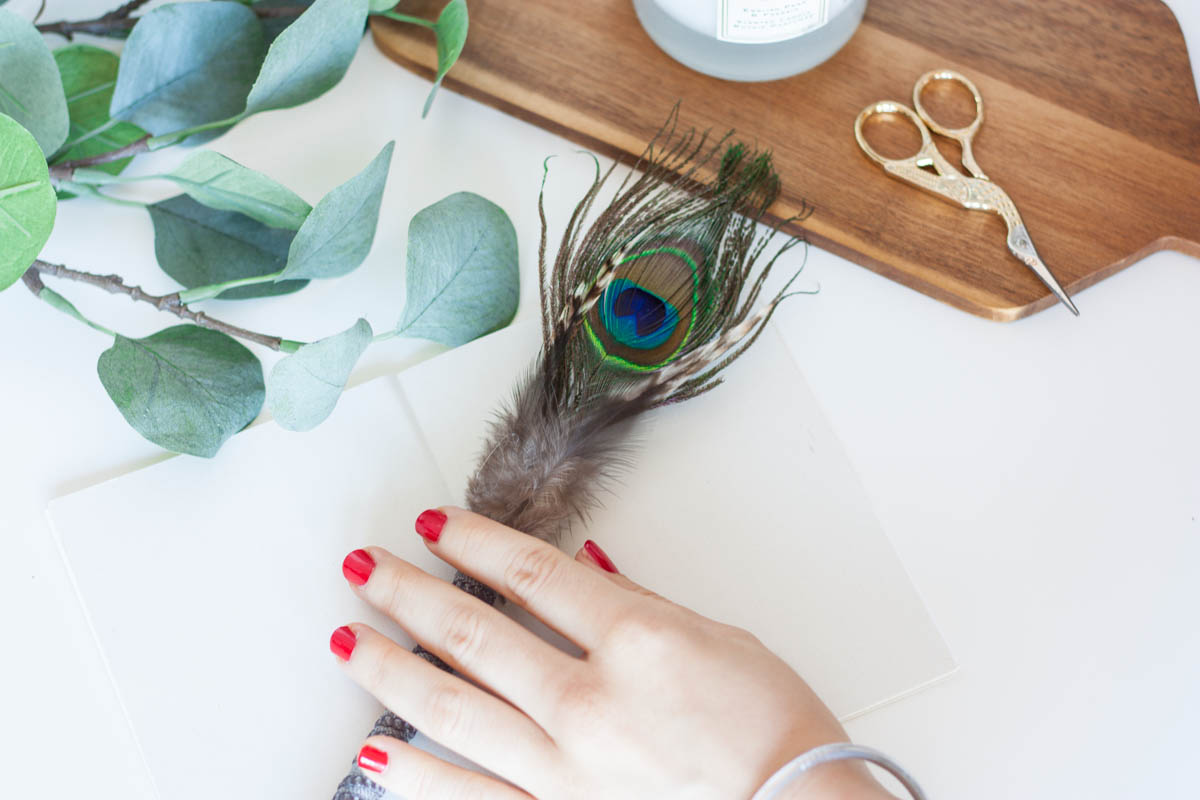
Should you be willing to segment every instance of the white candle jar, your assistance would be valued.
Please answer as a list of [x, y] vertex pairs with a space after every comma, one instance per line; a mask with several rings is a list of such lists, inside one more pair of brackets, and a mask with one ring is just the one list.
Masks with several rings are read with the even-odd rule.
[[640, 21], [653, 41], [669, 55], [694, 70], [723, 79], [739, 81], [765, 81], [783, 78], [811, 69], [834, 55], [851, 37], [863, 17], [867, 0], [632, 0]]

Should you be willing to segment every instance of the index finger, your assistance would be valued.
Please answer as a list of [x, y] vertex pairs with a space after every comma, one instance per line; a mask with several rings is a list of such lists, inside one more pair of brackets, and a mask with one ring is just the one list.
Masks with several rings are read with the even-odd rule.
[[634, 603], [637, 596], [575, 561], [556, 547], [470, 511], [453, 507], [444, 507], [424, 512], [418, 519], [417, 529], [432, 552], [461, 571], [478, 579], [525, 609], [562, 635], [587, 651], [592, 650]]

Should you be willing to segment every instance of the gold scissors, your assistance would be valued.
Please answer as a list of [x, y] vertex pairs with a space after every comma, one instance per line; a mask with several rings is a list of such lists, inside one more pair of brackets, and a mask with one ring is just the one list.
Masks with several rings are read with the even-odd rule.
[[[985, 175], [975, 160], [972, 149], [972, 141], [984, 118], [982, 97], [974, 84], [962, 74], [949, 70], [933, 70], [919, 77], [913, 88], [913, 110], [901, 103], [880, 100], [862, 109], [855, 122], [855, 133], [858, 144], [868, 157], [881, 165], [888, 174], [969, 209], [995, 212], [1003, 218], [1008, 228], [1007, 246], [1015, 257], [1026, 264], [1070, 311], [1078, 317], [1079, 311], [1037, 253], [1026, 228], [1011, 198]], [[874, 114], [900, 114], [912, 122], [920, 132], [922, 143], [917, 153], [907, 158], [895, 159], [886, 158], [873, 149], [863, 134], [863, 124]], [[921, 93], [930, 82], [939, 80], [956, 81], [969, 90], [974, 99], [975, 113], [973, 121], [964, 127], [948, 128], [935, 121], [922, 105]], [[932, 141], [931, 131], [961, 144], [963, 166], [972, 177], [964, 175], [947, 161]], [[921, 168], [934, 167], [936, 174]]]

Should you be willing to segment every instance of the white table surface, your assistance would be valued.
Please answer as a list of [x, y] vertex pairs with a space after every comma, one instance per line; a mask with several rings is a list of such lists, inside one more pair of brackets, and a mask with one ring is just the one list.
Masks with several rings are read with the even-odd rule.
[[[822, 293], [795, 300], [776, 318], [860, 475], [877, 514], [961, 665], [953, 679], [850, 723], [851, 736], [894, 754], [940, 798], [1196, 797], [1195, 747], [1200, 737], [1200, 411], [1200, 263], [1179, 253], [1160, 253], [1077, 296], [1081, 319], [1057, 308], [1007, 326], [969, 316], [814, 248], [805, 275]], [[0, 771], [4, 796], [138, 800], [151, 797], [103, 666], [41, 514], [49, 498], [149, 465], [167, 456], [128, 428], [96, 379], [95, 361], [106, 339], [33, 300], [20, 284], [0, 295], [0, 613], [4, 642], [0, 664]], [[326, 336], [364, 313], [377, 327], [390, 323], [402, 308], [405, 229], [411, 214], [454, 190], [474, 190], [505, 207], [519, 232], [523, 275], [521, 319], [537, 313], [531, 279], [538, 233], [536, 198], [544, 156], [577, 149], [558, 137], [443, 89], [428, 120], [418, 118], [428, 83], [387, 62], [367, 37], [345, 81], [325, 97], [302, 108], [259, 115], [208, 146], [280, 179], [311, 201], [361, 168], [388, 138], [398, 140], [379, 234], [368, 262], [352, 276], [267, 302], [214, 304], [219, 316], [298, 339]], [[166, 290], [171, 284], [154, 266], [151, 224], [142, 211], [77, 200], [63, 205], [45, 258]], [[146, 335], [172, 320], [85, 287], [55, 284], [86, 312], [133, 335]], [[402, 368], [440, 352], [435, 344], [395, 340], [368, 352], [352, 383]], [[547, 198], [551, 213], [568, 211], [586, 174], [563, 157]], [[109, 8], [96, 0], [51, 0], [47, 19], [88, 17]], [[1194, 55], [1200, 38], [1200, 3], [1170, 0]], [[183, 153], [169, 151], [140, 159], [130, 168], [146, 174], [177, 162]], [[131, 195], [156, 200], [171, 190], [146, 183]], [[12, 0], [8, 6], [31, 14], [36, 2]]]

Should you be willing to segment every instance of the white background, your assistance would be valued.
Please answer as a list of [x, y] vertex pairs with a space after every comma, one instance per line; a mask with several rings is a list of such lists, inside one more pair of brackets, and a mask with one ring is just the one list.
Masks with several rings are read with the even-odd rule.
[[[1194, 748], [1200, 737], [1200, 417], [1200, 263], [1177, 253], [1160, 253], [1078, 295], [1079, 320], [1058, 308], [1007, 326], [966, 315], [814, 248], [804, 278], [822, 293], [793, 301], [776, 319], [861, 477], [879, 517], [962, 668], [952, 680], [851, 723], [851, 736], [891, 752], [941, 798], [1195, 797]], [[163, 459], [164, 454], [127, 427], [96, 379], [95, 364], [106, 338], [33, 300], [19, 283], [0, 297], [0, 621], [0, 768], [5, 796], [137, 800], [149, 796], [116, 701], [41, 515], [48, 499]], [[536, 315], [532, 280], [539, 227], [535, 203], [544, 157], [557, 153], [547, 201], [551, 215], [566, 215], [588, 175], [570, 142], [443, 90], [427, 120], [418, 117], [429, 84], [383, 59], [368, 37], [344, 82], [326, 96], [302, 108], [258, 115], [208, 146], [287, 183], [311, 202], [361, 168], [389, 138], [398, 140], [378, 236], [367, 264], [348, 278], [309, 287], [298, 295], [247, 304], [212, 303], [213, 315], [299, 340], [329, 335], [365, 314], [378, 329], [391, 323], [402, 309], [405, 230], [412, 213], [454, 191], [473, 190], [505, 207], [519, 231], [524, 281], [520, 319]], [[117, 272], [153, 291], [171, 288], [154, 264], [152, 231], [147, 214], [77, 199], [63, 205], [45, 258], [98, 273]], [[54, 284], [86, 313], [131, 335], [146, 335], [172, 320], [83, 286]], [[368, 351], [352, 382], [404, 368], [439, 352], [433, 344], [396, 340]], [[1200, 6], [1186, 0], [1171, 0], [1194, 54], [1200, 41]], [[46, 19], [87, 17], [108, 10], [108, 3], [51, 1]], [[169, 151], [135, 161], [132, 173], [164, 172], [184, 155]], [[145, 184], [129, 196], [159, 200], [172, 190]], [[31, 14], [36, 3], [13, 0], [7, 6]]]

